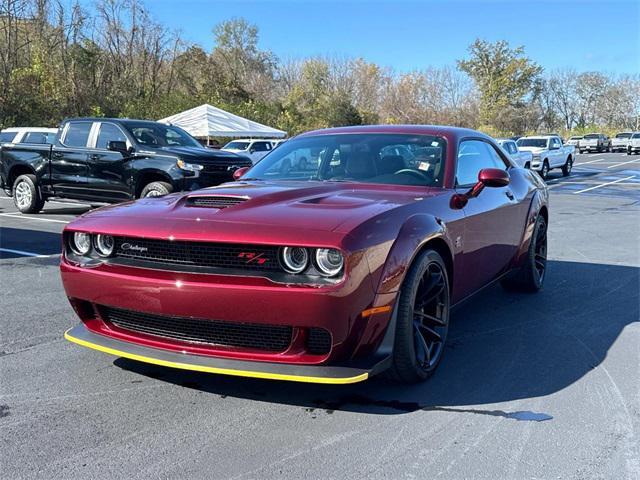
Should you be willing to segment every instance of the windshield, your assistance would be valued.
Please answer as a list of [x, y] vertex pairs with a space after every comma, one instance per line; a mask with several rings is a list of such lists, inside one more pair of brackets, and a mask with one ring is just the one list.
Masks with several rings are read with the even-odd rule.
[[571, 137], [570, 140], [579, 140], [583, 138], [579, 136], [573, 136], [575, 137]]
[[517, 141], [517, 145], [520, 147], [529, 147], [542, 148], [546, 148], [547, 144], [547, 139], [531, 138], [522, 138]]
[[616, 135], [615, 138], [631, 138], [632, 134], [630, 133], [620, 133]]
[[342, 134], [306, 137], [288, 141], [270, 153], [245, 174], [244, 178], [262, 180], [352, 181], [369, 183], [426, 186], [441, 186], [444, 171], [445, 143], [444, 138], [422, 135], [392, 134]]
[[225, 149], [246, 150], [249, 146], [249, 142], [233, 141], [227, 144], [222, 148]]
[[160, 124], [146, 123], [142, 124], [126, 123], [125, 126], [127, 129], [140, 145], [147, 147], [154, 148], [177, 146], [202, 147], [200, 143], [183, 130], [177, 127]]
[[599, 138], [599, 134], [589, 134], [584, 136], [584, 139], [597, 139]]

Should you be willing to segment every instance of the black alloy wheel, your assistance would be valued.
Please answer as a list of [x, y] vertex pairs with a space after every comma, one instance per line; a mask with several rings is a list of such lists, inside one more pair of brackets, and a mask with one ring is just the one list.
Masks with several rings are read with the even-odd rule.
[[448, 274], [442, 257], [435, 250], [427, 250], [420, 253], [409, 268], [399, 295], [396, 311], [396, 330], [392, 365], [389, 372], [392, 378], [403, 383], [416, 383], [427, 379], [436, 369], [442, 358], [449, 326], [450, 299]]

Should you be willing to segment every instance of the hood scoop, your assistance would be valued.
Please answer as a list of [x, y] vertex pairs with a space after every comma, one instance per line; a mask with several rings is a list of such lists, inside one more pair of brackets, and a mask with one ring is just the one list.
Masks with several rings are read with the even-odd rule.
[[191, 196], [187, 198], [186, 206], [191, 207], [211, 208], [220, 209], [231, 207], [235, 206], [249, 200], [249, 197], [233, 196], [217, 196], [207, 195], [205, 196]]

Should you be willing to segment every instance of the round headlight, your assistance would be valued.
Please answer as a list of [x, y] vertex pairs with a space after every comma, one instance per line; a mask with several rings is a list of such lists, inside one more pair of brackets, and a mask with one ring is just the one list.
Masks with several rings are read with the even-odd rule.
[[114, 240], [113, 236], [100, 234], [95, 237], [95, 248], [97, 252], [100, 256], [106, 257], [110, 256], [113, 252], [114, 248]]
[[324, 248], [316, 250], [315, 258], [318, 269], [323, 275], [330, 276], [337, 275], [342, 270], [344, 263], [344, 258], [341, 252], [336, 249], [327, 249]]
[[309, 255], [307, 249], [300, 247], [283, 247], [281, 251], [281, 258], [283, 266], [289, 273], [300, 273], [307, 268], [309, 261]]
[[90, 234], [82, 232], [75, 232], [71, 240], [70, 245], [71, 249], [78, 255], [87, 255], [91, 248], [91, 238]]

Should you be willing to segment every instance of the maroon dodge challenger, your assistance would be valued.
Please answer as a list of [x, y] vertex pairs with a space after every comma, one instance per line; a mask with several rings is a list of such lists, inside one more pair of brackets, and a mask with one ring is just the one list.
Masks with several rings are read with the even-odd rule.
[[490, 137], [473, 130], [433, 126], [361, 126], [312, 131], [282, 144], [253, 167], [237, 171], [235, 183], [107, 207], [86, 214], [65, 227], [61, 273], [66, 294], [82, 323], [64, 333], [69, 341], [113, 355], [174, 368], [249, 377], [336, 384], [354, 383], [384, 371], [403, 383], [420, 382], [432, 374], [442, 359], [452, 307], [493, 282], [500, 281], [507, 290], [539, 291], [545, 278], [549, 192], [537, 173], [516, 167]]

